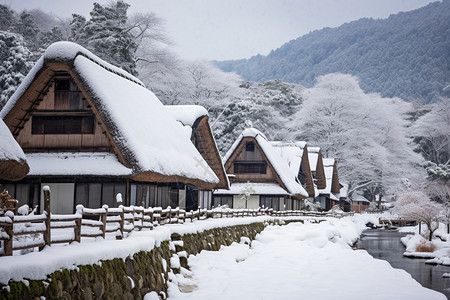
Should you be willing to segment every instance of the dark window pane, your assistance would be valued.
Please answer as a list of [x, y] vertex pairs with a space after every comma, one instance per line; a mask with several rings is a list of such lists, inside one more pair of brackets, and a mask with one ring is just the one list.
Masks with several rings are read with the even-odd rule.
[[94, 134], [94, 116], [34, 116], [32, 120], [32, 133], [35, 134]]
[[255, 151], [255, 144], [252, 142], [247, 142], [245, 146], [246, 150], [246, 151], [253, 152]]
[[235, 162], [234, 165], [234, 172], [237, 174], [265, 174], [266, 172], [267, 164], [264, 162], [257, 162], [253, 163], [243, 162]]
[[116, 204], [114, 193], [114, 184], [112, 183], [105, 183], [103, 184], [102, 193], [102, 205], [106, 204], [109, 207], [116, 207], [115, 202]]
[[102, 184], [100, 183], [93, 183], [89, 184], [89, 199], [88, 203], [90, 208], [100, 208], [101, 206], [101, 200]]
[[70, 79], [59, 79], [55, 80], [55, 91], [69, 91], [70, 89]]
[[149, 188], [149, 207], [157, 207], [161, 205], [157, 204], [157, 186], [153, 185], [152, 184]]
[[29, 200], [30, 188], [30, 184], [17, 184], [16, 187], [16, 192], [15, 199], [19, 201], [16, 206], [19, 207], [26, 204], [30, 206], [31, 209], [33, 207], [31, 206], [30, 205]]
[[82, 206], [88, 207], [89, 193], [89, 185], [86, 183], [76, 183], [75, 192], [75, 206], [79, 204], [84, 205]]

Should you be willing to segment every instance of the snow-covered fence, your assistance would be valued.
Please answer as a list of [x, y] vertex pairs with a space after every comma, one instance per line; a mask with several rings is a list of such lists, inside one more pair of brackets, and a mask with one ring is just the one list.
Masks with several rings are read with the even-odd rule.
[[8, 210], [5, 215], [0, 216], [0, 239], [2, 246], [0, 251], [5, 255], [12, 255], [14, 250], [28, 249], [38, 247], [42, 250], [43, 246], [60, 243], [82, 242], [82, 238], [100, 237], [105, 238], [107, 234], [115, 234], [116, 239], [124, 238], [133, 231], [139, 231], [145, 229], [151, 230], [156, 226], [167, 224], [175, 224], [205, 220], [211, 218], [223, 218], [252, 217], [264, 215], [277, 217], [298, 216], [327, 217], [341, 217], [348, 214], [333, 212], [316, 212], [292, 210], [282, 211], [276, 211], [271, 208], [243, 209], [232, 209], [224, 207], [209, 209], [202, 209], [192, 210], [188, 212], [183, 209], [167, 207], [165, 210], [160, 207], [146, 208], [139, 206], [132, 206], [128, 207], [121, 205], [116, 208], [109, 208], [106, 204], [101, 208], [86, 208], [80, 204], [76, 208], [76, 214], [50, 214], [50, 190], [44, 188], [44, 214], [19, 216]]

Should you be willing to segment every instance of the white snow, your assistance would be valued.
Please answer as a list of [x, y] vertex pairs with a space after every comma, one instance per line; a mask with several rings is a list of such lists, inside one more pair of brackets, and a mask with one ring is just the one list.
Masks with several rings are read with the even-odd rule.
[[255, 183], [234, 183], [231, 185], [229, 190], [221, 189], [215, 190], [213, 194], [224, 194], [237, 195], [242, 194], [242, 191], [249, 185], [253, 189], [251, 194], [264, 195], [289, 195], [289, 193], [279, 185], [275, 183]]
[[132, 171], [119, 162], [115, 154], [104, 152], [81, 152], [77, 153], [30, 153], [26, 154], [30, 169], [29, 175], [100, 175], [123, 176], [131, 175]]
[[203, 106], [195, 105], [165, 105], [165, 107], [171, 115], [172, 114], [175, 118], [175, 119], [182, 123], [184, 126], [188, 126], [192, 127], [197, 119], [204, 116], [208, 116], [208, 112]]
[[183, 127], [167, 110], [151, 91], [131, 81], [125, 80], [113, 73], [107, 71], [83, 56], [77, 56], [74, 63], [75, 68], [81, 75], [89, 86], [95, 98], [100, 99], [102, 106], [108, 113], [110, 120], [117, 128], [117, 135], [122, 138], [128, 148], [135, 157], [137, 166], [135, 166], [136, 171], [151, 171], [166, 175], [174, 175], [203, 180], [212, 183], [218, 183], [219, 180], [192, 143], [183, 133]]
[[22, 163], [26, 163], [26, 159], [25, 155], [23, 151], [19, 145], [13, 137], [10, 131], [4, 122], [0, 118], [0, 161], [5, 160], [12, 160], [17, 161]]
[[[182, 293], [175, 282], [169, 283], [169, 299], [326, 299], [381, 299], [403, 299], [407, 300], [446, 299], [443, 294], [423, 287], [404, 271], [392, 268], [386, 261], [374, 259], [364, 250], [352, 250], [348, 244], [359, 236], [358, 224], [364, 223], [349, 218], [333, 219], [317, 224], [307, 223], [291, 223], [285, 226], [269, 226], [249, 245], [235, 243], [228, 247], [222, 247], [219, 252], [205, 251], [188, 259], [191, 270], [189, 284], [196, 287], [192, 293]], [[186, 278], [178, 274], [179, 281], [186, 285]]]
[[[34, 252], [19, 256], [0, 257], [0, 283], [5, 284], [11, 279], [17, 281], [39, 279], [45, 279], [46, 275], [63, 268], [76, 269], [78, 265], [93, 264], [101, 264], [101, 260], [116, 258], [124, 259], [142, 250], [149, 251], [162, 242], [169, 240], [172, 233], [186, 234], [199, 232], [214, 228], [274, 220], [285, 220], [290, 219], [305, 220], [305, 224], [294, 223], [284, 226], [269, 226], [250, 243], [246, 238], [241, 239], [241, 244], [235, 243], [216, 252], [204, 251], [195, 256], [190, 255], [188, 259], [192, 272], [181, 268], [181, 274], [170, 274], [169, 291], [170, 299], [188, 298], [193, 299], [369, 299], [445, 299], [444, 295], [422, 287], [404, 271], [394, 269], [385, 261], [373, 259], [365, 250], [352, 250], [349, 245], [359, 237], [367, 222], [377, 223], [379, 217], [372, 215], [356, 215], [340, 219], [320, 218], [321, 222], [316, 218], [307, 217], [273, 218], [267, 216], [238, 218], [215, 219], [160, 226], [151, 231], [135, 232], [124, 240], [115, 240], [112, 234], [108, 240], [96, 239], [68, 245], [54, 245], [39, 252]], [[177, 283], [196, 287], [192, 293], [180, 293]], [[170, 261], [174, 264], [169, 267], [179, 267], [179, 258], [185, 255], [173, 255]], [[157, 293], [153, 292], [146, 295], [144, 299], [158, 299]], [[167, 269], [167, 261], [162, 260]]]

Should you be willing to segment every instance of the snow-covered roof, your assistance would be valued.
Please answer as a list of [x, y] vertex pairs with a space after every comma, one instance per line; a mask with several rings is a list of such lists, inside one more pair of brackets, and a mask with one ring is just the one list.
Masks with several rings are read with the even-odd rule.
[[182, 182], [183, 178], [197, 180], [210, 184], [217, 184], [219, 180], [187, 136], [184, 126], [174, 118], [152, 92], [146, 88], [138, 79], [124, 71], [105, 62], [79, 45], [69, 42], [56, 42], [49, 47], [1, 112], [1, 116], [5, 117], [28, 88], [40, 71], [46, 68], [47, 63], [62, 63], [68, 65], [93, 103], [123, 156], [133, 170], [133, 175], [145, 173], [155, 173], [167, 176], [178, 176]]
[[119, 162], [114, 154], [105, 152], [80, 152], [76, 153], [29, 153], [26, 155], [29, 163], [30, 169], [29, 175], [47, 175], [49, 174], [58, 176], [69, 175], [73, 175], [122, 176], [128, 176], [132, 174], [132, 170]]
[[244, 138], [249, 137], [254, 138], [260, 147], [264, 154], [286, 188], [288, 192], [292, 195], [301, 195], [308, 198], [308, 194], [298, 181], [297, 177], [293, 175], [291, 170], [285, 160], [281, 157], [279, 153], [271, 144], [263, 134], [258, 130], [254, 128], [246, 128], [239, 136], [228, 151], [222, 160], [226, 163]]
[[0, 118], [0, 179], [11, 180], [17, 180], [23, 178], [27, 173], [29, 169], [27, 163], [25, 155], [23, 151], [19, 145], [13, 137], [9, 129], [4, 122]]
[[215, 194], [238, 195], [243, 194], [244, 189], [248, 188], [249, 186], [255, 191], [251, 194], [264, 195], [281, 195], [279, 196], [289, 195], [289, 193], [279, 185], [275, 183], [234, 183], [230, 186], [230, 190], [220, 189], [214, 191], [214, 195]]
[[176, 120], [180, 122], [184, 127], [185, 132], [188, 137], [191, 138], [192, 132], [192, 128], [197, 120], [202, 117], [208, 116], [208, 112], [204, 107], [197, 105], [164, 105], [170, 114], [174, 116]]
[[316, 173], [317, 163], [320, 151], [320, 147], [312, 147], [308, 146], [308, 157], [311, 171]]
[[274, 146], [275, 151], [277, 151], [282, 158], [286, 161], [293, 176], [297, 176], [299, 172], [302, 159], [303, 151], [303, 150], [292, 143], [285, 143], [277, 141], [273, 142], [274, 141], [270, 141], [271, 145]]
[[324, 169], [325, 173], [326, 181], [326, 188], [324, 189], [320, 189], [317, 191], [321, 194], [329, 194], [330, 196], [332, 195], [331, 191], [333, 175], [334, 165], [335, 160], [332, 158], [323, 158]]
[[[179, 121], [184, 127], [186, 135], [190, 138], [192, 137], [192, 132], [194, 128], [199, 135], [197, 137], [202, 145], [198, 147], [200, 152], [218, 177], [221, 182], [217, 187], [220, 188], [229, 188], [229, 181], [221, 159], [219, 151], [208, 121], [203, 119], [208, 117], [208, 112], [204, 107], [197, 105], [166, 105], [165, 107], [169, 113], [173, 115], [177, 121]], [[204, 124], [203, 132], [201, 126], [203, 120]]]
[[368, 199], [361, 195], [356, 193], [354, 193], [352, 197], [352, 202], [363, 202], [367, 204], [371, 203], [370, 202]]

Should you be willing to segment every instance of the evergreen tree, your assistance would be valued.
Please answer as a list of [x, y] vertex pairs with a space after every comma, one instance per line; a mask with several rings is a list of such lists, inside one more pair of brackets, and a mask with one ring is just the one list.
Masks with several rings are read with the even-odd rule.
[[14, 24], [15, 20], [13, 11], [8, 8], [7, 6], [1, 5], [0, 6], [0, 29], [1, 31], [5, 31], [9, 30], [12, 25]]
[[0, 107], [3, 107], [6, 102], [16, 90], [31, 67], [30, 59], [31, 53], [26, 47], [22, 36], [10, 32], [0, 31]]
[[137, 46], [131, 33], [131, 29], [127, 22], [127, 10], [130, 5], [120, 0], [107, 6], [103, 6], [98, 3], [94, 3], [94, 7], [90, 14], [91, 18], [86, 23], [83, 17], [74, 14], [71, 23], [71, 39], [90, 50], [103, 59], [122, 68], [128, 72], [135, 75], [137, 74], [134, 54]]

